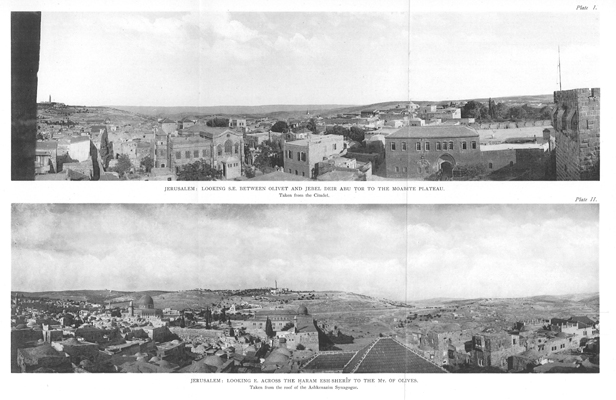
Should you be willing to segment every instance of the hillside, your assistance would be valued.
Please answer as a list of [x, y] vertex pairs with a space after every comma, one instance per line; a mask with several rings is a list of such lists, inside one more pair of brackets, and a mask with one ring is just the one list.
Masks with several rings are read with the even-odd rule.
[[322, 105], [273, 105], [251, 106], [216, 106], [194, 107], [162, 107], [140, 106], [112, 106], [114, 108], [144, 115], [164, 117], [207, 116], [215, 115], [238, 116], [253, 116], [280, 113], [307, 114], [305, 113], [318, 114], [333, 109], [337, 109], [349, 106], [343, 105], [332, 105], [324, 104]]

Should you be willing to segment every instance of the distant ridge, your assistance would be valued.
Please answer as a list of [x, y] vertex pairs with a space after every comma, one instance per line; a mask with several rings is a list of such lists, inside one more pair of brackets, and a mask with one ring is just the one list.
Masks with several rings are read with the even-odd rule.
[[352, 106], [346, 105], [325, 104], [317, 105], [308, 105], [272, 105], [250, 106], [222, 106], [184, 107], [127, 106], [109, 106], [117, 109], [142, 114], [156, 116], [187, 115], [234, 115], [239, 116], [260, 115], [279, 112], [299, 112], [304, 113], [309, 112], [314, 113], [321, 112], [333, 109], [337, 109]]

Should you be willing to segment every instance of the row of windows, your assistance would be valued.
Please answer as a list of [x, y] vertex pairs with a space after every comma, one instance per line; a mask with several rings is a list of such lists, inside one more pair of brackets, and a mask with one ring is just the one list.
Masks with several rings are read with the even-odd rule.
[[[301, 161], [305, 162], [307, 160], [306, 153], [304, 152], [297, 152], [297, 161]], [[287, 150], [286, 154], [286, 158], [292, 160], [293, 158], [293, 151], [291, 150]]]
[[[435, 151], [448, 150], [454, 150], [454, 144], [453, 140], [448, 142], [435, 142]], [[468, 150], [468, 143], [465, 141], [459, 143], [460, 150]], [[424, 151], [431, 151], [431, 142], [423, 142]], [[415, 142], [415, 147], [416, 151], [422, 151], [422, 142]], [[407, 151], [407, 142], [400, 142], [401, 151]], [[477, 141], [470, 141], [470, 148], [474, 150], [477, 149]], [[391, 151], [397, 151], [397, 146], [396, 142], [391, 142], [390, 147]]]
[[[206, 157], [210, 156], [209, 148], [205, 148], [200, 151], [198, 150], [193, 150], [185, 151], [184, 154], [186, 159], [191, 158], [191, 153], [193, 158]], [[217, 148], [217, 155], [222, 157], [223, 153], [222, 146], [219, 145]], [[175, 159], [182, 159], [182, 151], [175, 151]], [[234, 149], [233, 154], [238, 154], [239, 150], [239, 146], [237, 144]], [[225, 145], [225, 154], [231, 154], [232, 149], [230, 147], [227, 152], [227, 148]], [[159, 155], [164, 156], [164, 150], [160, 150], [161, 154]]]
[[[292, 174], [293, 172], [293, 171], [290, 167], [288, 170], [288, 173]], [[295, 170], [295, 175], [299, 175], [299, 174], [298, 170]], [[301, 172], [301, 176], [305, 176], [305, 172]]]

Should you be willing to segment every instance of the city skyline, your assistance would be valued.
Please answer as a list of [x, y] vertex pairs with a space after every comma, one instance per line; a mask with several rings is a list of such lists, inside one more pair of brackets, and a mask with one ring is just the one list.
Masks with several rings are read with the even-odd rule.
[[298, 290], [339, 290], [398, 300], [417, 300], [431, 298], [517, 297], [598, 292], [598, 207], [569, 205], [455, 206], [300, 206], [126, 205], [14, 205], [13, 210], [12, 291], [92, 290], [105, 288], [129, 291], [154, 290], [184, 290], [202, 287], [214, 290], [271, 286], [276, 279], [280, 286]]

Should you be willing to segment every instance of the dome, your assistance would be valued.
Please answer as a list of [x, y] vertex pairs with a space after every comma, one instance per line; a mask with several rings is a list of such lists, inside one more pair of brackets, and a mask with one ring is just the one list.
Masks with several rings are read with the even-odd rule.
[[305, 305], [300, 305], [297, 311], [298, 314], [301, 315], [308, 315], [308, 311]]
[[154, 308], [154, 302], [151, 296], [147, 295], [145, 295], [137, 302], [140, 308]]

